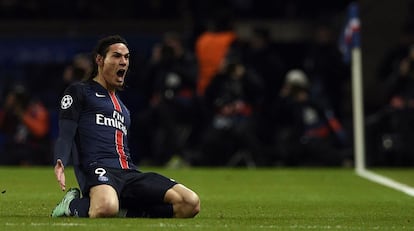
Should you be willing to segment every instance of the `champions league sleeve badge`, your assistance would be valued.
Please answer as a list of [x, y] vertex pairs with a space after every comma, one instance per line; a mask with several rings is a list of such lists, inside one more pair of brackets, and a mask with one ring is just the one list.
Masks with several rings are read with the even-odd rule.
[[62, 109], [66, 109], [70, 107], [71, 106], [73, 102], [73, 98], [69, 95], [66, 95], [62, 97], [61, 103], [61, 107]]

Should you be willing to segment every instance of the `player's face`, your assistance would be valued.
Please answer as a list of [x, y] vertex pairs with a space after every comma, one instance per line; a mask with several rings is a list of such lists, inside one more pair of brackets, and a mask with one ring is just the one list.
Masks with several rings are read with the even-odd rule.
[[125, 44], [121, 43], [115, 43], [110, 46], [106, 55], [105, 59], [103, 60], [102, 71], [102, 75], [106, 84], [108, 90], [113, 90], [122, 87], [124, 83], [126, 73], [128, 69], [129, 65], [129, 50]]

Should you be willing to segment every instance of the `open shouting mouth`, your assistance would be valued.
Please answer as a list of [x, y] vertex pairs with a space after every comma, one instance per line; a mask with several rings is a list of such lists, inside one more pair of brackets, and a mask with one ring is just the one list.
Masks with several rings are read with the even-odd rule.
[[118, 70], [116, 74], [117, 74], [118, 77], [123, 77], [125, 74], [126, 70], [122, 69], [121, 69], [119, 70]]

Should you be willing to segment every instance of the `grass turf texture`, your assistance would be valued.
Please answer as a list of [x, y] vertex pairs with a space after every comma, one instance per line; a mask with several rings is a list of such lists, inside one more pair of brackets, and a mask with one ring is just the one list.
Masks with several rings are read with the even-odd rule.
[[[192, 230], [316, 230], [414, 230], [414, 198], [389, 188], [368, 181], [359, 177], [350, 169], [311, 168], [305, 169], [299, 168], [249, 169], [196, 168], [173, 170], [154, 168], [143, 168], [144, 171], [156, 171], [183, 183], [198, 192], [202, 201], [202, 212], [194, 219], [131, 219], [121, 218], [99, 219], [65, 218], [50, 218], [50, 212], [61, 199], [64, 194], [59, 189], [53, 173], [53, 168], [20, 168], [0, 167], [0, 230], [54, 230]], [[413, 169], [377, 169], [376, 172], [387, 175], [414, 187]], [[67, 168], [67, 187], [77, 186], [72, 171]]]

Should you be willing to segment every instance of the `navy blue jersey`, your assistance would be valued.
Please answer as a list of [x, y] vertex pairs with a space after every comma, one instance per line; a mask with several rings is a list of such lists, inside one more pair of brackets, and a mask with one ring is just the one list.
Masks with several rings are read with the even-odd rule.
[[80, 163], [82, 167], [87, 168], [93, 165], [97, 165], [107, 167], [127, 169], [136, 169], [131, 160], [127, 140], [130, 123], [130, 112], [122, 102], [116, 93], [108, 91], [95, 81], [88, 81], [86, 82], [80, 82], [70, 85], [64, 92], [61, 102], [61, 107], [59, 117], [60, 120], [71, 120], [77, 123], [77, 131], [75, 137], [75, 141]]

